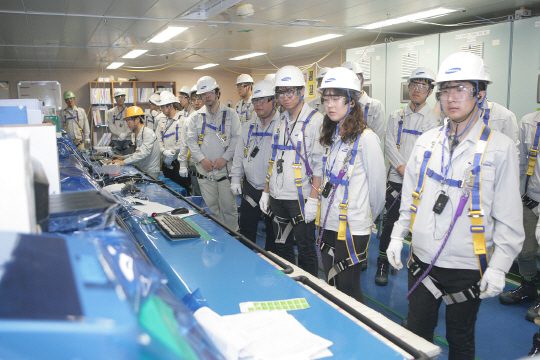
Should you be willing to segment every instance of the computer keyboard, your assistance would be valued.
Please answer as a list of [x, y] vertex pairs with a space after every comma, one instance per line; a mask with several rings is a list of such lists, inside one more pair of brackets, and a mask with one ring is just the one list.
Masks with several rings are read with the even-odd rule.
[[159, 215], [153, 218], [163, 232], [172, 239], [185, 238], [200, 238], [200, 235], [197, 230], [196, 230], [180, 217], [168, 215]]

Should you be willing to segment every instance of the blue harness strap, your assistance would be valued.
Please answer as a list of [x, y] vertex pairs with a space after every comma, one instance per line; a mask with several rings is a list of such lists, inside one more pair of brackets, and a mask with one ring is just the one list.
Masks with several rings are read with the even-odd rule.
[[198, 145], [201, 146], [203, 142], [205, 134], [205, 130], [207, 126], [215, 131], [220, 131], [220, 136], [224, 142], [228, 138], [226, 137], [225, 128], [226, 118], [227, 112], [223, 110], [222, 122], [219, 128], [218, 128], [207, 123], [206, 118], [206, 114], [201, 114], [202, 116], [202, 124], [201, 133], [199, 134], [198, 141]]
[[484, 110], [483, 119], [484, 124], [487, 126], [489, 126], [490, 117], [491, 109], [489, 108]]
[[176, 142], [178, 142], [178, 138], [179, 126], [177, 121], [176, 123], [176, 127], [175, 132], [172, 132], [168, 134], [166, 134], [170, 127], [175, 121], [173, 118], [171, 122], [166, 128], [166, 129], [161, 131], [161, 134], [163, 139], [171, 136], [176, 134]]
[[526, 195], [528, 191], [528, 187], [530, 179], [534, 173], [535, 163], [536, 165], [540, 134], [540, 121], [538, 121], [537, 124], [535, 133], [533, 143], [529, 152], [529, 157], [528, 168], [526, 174], [524, 193], [523, 193], [522, 197]]
[[271, 137], [272, 135], [271, 133], [265, 132], [253, 132], [253, 128], [255, 127], [255, 124], [251, 124], [249, 128], [247, 140], [246, 146], [245, 144], [244, 149], [244, 158], [246, 158], [248, 153], [248, 151], [251, 139], [251, 136], [260, 137], [264, 137], [268, 136]]
[[364, 112], [364, 120], [369, 126], [368, 121], [368, 116], [370, 108], [371, 102], [369, 102], [365, 105]]
[[441, 183], [441, 184], [445, 184], [454, 187], [461, 188], [462, 186], [463, 181], [462, 180], [446, 179], [441, 175], [437, 173], [433, 170], [428, 168], [426, 172], [426, 175]]

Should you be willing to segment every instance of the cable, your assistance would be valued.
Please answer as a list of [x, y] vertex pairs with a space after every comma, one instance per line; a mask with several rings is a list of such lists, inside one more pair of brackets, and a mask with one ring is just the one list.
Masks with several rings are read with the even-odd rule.
[[367, 50], [373, 45], [380, 35], [382, 30], [382, 27], [381, 27], [376, 37], [370, 45], [364, 49], [364, 51], [355, 61], [355, 62], [359, 60], [359, 59], [363, 57]]

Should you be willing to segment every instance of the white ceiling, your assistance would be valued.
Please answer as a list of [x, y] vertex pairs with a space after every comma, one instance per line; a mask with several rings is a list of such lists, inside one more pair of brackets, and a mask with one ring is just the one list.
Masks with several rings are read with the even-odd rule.
[[[289, 62], [297, 64], [305, 57], [323, 56], [339, 45], [345, 49], [422, 35], [456, 30], [461, 27], [408, 23], [386, 27], [381, 30], [359, 30], [357, 26], [441, 6], [464, 9], [462, 12], [428, 21], [447, 25], [473, 21], [476, 26], [493, 22], [508, 21], [508, 16], [521, 7], [532, 10], [533, 16], [540, 15], [540, 0], [305, 0], [255, 0], [247, 2], [253, 6], [254, 14], [248, 18], [236, 15], [238, 1], [228, 0], [1, 0], [0, 5], [0, 69], [97, 69], [114, 61], [125, 62], [124, 67], [140, 67], [159, 68], [173, 65], [173, 69], [190, 69], [210, 61], [232, 70], [272, 69], [270, 62], [279, 63]], [[187, 26], [191, 28], [164, 44], [151, 44], [146, 41], [168, 25]], [[198, 6], [207, 6], [212, 2], [223, 6], [223, 10], [205, 20], [181, 18]], [[343, 34], [340, 38], [296, 48], [286, 48], [282, 45], [329, 33]], [[229, 58], [255, 52], [267, 52], [268, 59], [264, 56], [242, 61], [230, 61]], [[149, 49], [147, 53], [135, 59], [121, 59], [122, 55], [133, 49]], [[292, 25], [288, 23], [296, 19], [323, 20], [312, 25]], [[124, 44], [126, 38], [135, 45], [130, 47]]]

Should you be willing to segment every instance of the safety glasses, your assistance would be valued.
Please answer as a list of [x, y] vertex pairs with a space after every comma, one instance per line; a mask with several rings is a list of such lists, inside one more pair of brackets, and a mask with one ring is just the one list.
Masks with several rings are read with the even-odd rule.
[[464, 85], [458, 85], [456, 86], [452, 86], [441, 89], [437, 92], [437, 99], [442, 102], [457, 101], [457, 102], [464, 101], [471, 99], [475, 96], [475, 88], [471, 87], [468, 87]]
[[262, 98], [258, 98], [252, 99], [252, 103], [255, 105], [264, 104], [269, 102], [272, 101], [272, 97], [260, 97]]
[[321, 102], [323, 105], [338, 104], [339, 104], [341, 100], [341, 104], [345, 104], [347, 100], [348, 99], [344, 96], [332, 95], [323, 95], [321, 98]]
[[415, 91], [417, 91], [423, 93], [428, 92], [430, 87], [428, 84], [414, 82], [410, 82], [409, 85], [409, 89]]
[[281, 99], [288, 98], [293, 98], [297, 93], [298, 95], [300, 91], [295, 89], [291, 89], [291, 90], [276, 92], [276, 97], [281, 100]]

